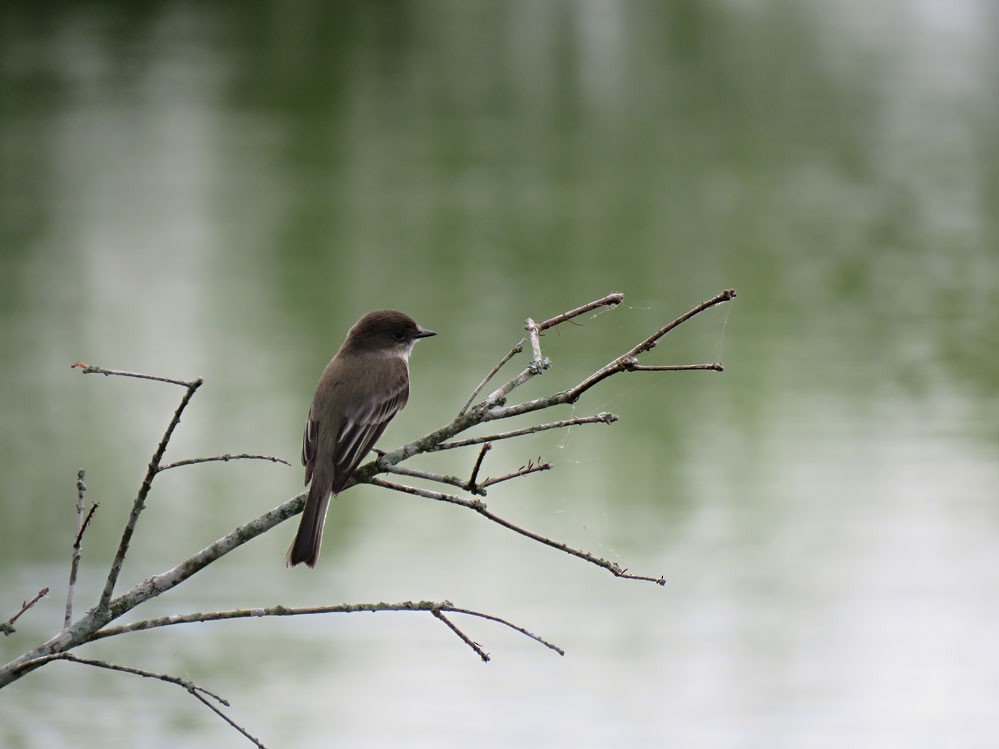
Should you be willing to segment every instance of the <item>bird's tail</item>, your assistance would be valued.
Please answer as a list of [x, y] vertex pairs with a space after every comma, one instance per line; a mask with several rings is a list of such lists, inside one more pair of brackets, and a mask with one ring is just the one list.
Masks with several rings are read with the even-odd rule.
[[311, 568], [315, 566], [319, 557], [324, 525], [331, 494], [330, 482], [323, 481], [317, 474], [311, 482], [309, 493], [297, 534], [286, 556], [286, 564], [293, 566], [304, 563]]

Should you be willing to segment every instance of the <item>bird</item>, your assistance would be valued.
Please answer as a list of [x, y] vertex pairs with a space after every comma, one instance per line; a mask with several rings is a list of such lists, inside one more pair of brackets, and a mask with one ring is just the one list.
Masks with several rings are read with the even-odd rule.
[[296, 536], [286, 555], [286, 565], [293, 566], [303, 563], [314, 569], [319, 557], [323, 531], [330, 498], [344, 489], [360, 462], [373, 447], [391, 420], [407, 403], [409, 396], [409, 358], [417, 340], [436, 335], [434, 331], [421, 327], [409, 316], [396, 310], [376, 310], [363, 316], [350, 329], [343, 343], [327, 365], [318, 382], [307, 417], [302, 446], [302, 462], [305, 468], [305, 484], [309, 486], [308, 496]]

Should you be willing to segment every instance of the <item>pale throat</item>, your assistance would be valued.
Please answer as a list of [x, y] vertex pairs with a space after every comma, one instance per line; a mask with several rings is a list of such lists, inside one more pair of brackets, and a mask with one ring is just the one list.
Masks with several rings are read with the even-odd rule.
[[400, 343], [389, 348], [379, 350], [378, 354], [383, 357], [388, 358], [398, 358], [408, 365], [409, 359], [416, 342], [414, 339], [403, 343]]

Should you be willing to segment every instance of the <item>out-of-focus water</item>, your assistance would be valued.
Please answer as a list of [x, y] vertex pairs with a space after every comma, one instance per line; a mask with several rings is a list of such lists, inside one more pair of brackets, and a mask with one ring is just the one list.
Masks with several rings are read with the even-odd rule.
[[[552, 2], [301, 3], [5, 6], [0, 12], [0, 336], [2, 351], [0, 621], [45, 584], [53, 590], [0, 644], [3, 662], [50, 636], [61, 624], [79, 466], [100, 509], [87, 536], [78, 610], [93, 604], [133, 495], [180, 392], [166, 385], [79, 375], [72, 361], [206, 381], [181, 424], [167, 458], [257, 451], [296, 461], [304, 414], [320, 371], [355, 318], [375, 307], [399, 307], [440, 333], [414, 352], [412, 400], [381, 441], [390, 449], [450, 420], [480, 378], [521, 335], [524, 317], [544, 318], [616, 290], [626, 303], [543, 339], [554, 368], [525, 389], [525, 398], [568, 386], [698, 302], [732, 286], [740, 296], [669, 335], [647, 363], [724, 362], [726, 373], [620, 374], [552, 418], [615, 411], [622, 420], [496, 445], [483, 470], [496, 476], [540, 456], [556, 469], [490, 490], [491, 511], [640, 572], [667, 577], [667, 588], [622, 580], [451, 507], [359, 486], [335, 501], [318, 570], [286, 570], [281, 563], [294, 523], [269, 533], [135, 614], [139, 617], [240, 607], [440, 598], [510, 619], [565, 647], [564, 658], [487, 621], [455, 620], [494, 657], [486, 666], [433, 617], [410, 613], [216, 623], [129, 635], [78, 653], [187, 677], [231, 700], [231, 715], [269, 746], [993, 747], [999, 736], [999, 494], [999, 238], [997, 11], [989, 2], [777, 3]], [[51, 664], [3, 691], [0, 745], [243, 746], [247, 742], [179, 688], [71, 664]], [[120, 587], [162, 570], [301, 490], [302, 471], [268, 463], [227, 463], [175, 470], [159, 476]], [[424, 458], [422, 467], [468, 472], [473, 453]]]

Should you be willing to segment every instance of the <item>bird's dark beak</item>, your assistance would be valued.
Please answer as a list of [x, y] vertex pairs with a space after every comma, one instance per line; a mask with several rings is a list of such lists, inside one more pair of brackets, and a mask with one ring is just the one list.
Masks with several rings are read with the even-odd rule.
[[436, 335], [436, 332], [420, 327], [418, 331], [414, 337], [418, 339], [423, 338], [430, 337]]

